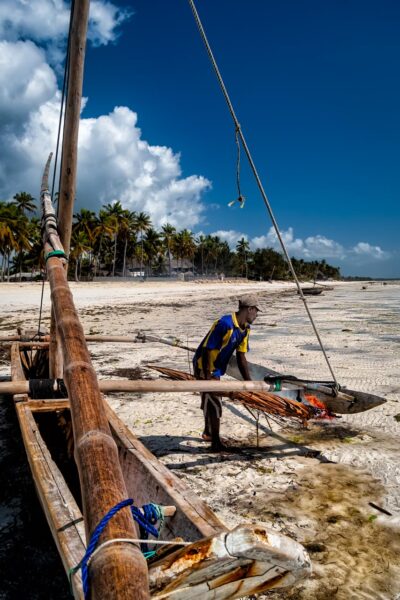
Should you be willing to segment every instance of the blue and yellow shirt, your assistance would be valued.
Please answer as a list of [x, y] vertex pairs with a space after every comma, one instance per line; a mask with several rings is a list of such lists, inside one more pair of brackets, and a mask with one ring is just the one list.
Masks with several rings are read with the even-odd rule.
[[226, 315], [215, 321], [210, 330], [197, 349], [193, 359], [195, 371], [200, 371], [203, 375], [202, 354], [204, 349], [209, 349], [209, 369], [212, 375], [220, 377], [225, 374], [228, 363], [234, 351], [245, 352], [249, 351], [249, 344], [250, 324], [243, 329], [238, 325], [236, 314], [232, 314]]

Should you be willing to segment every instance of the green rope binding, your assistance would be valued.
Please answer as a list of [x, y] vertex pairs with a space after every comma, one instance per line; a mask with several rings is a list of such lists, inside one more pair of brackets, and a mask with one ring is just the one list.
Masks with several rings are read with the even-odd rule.
[[60, 250], [53, 250], [48, 253], [45, 259], [45, 260], [47, 264], [48, 259], [52, 257], [56, 257], [63, 258], [67, 261], [68, 261], [68, 258], [64, 251]]

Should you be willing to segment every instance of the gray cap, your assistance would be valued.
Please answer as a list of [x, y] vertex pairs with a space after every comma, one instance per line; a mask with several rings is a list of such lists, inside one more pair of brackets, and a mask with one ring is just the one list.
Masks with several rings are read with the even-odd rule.
[[247, 294], [242, 296], [239, 299], [239, 308], [252, 307], [256, 307], [258, 311], [262, 312], [259, 307], [259, 300], [256, 295]]

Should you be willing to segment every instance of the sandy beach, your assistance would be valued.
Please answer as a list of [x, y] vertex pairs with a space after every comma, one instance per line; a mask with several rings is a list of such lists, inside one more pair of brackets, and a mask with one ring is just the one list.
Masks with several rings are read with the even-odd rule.
[[[205, 501], [229, 527], [242, 522], [257, 522], [293, 537], [309, 550], [313, 565], [312, 577], [289, 591], [271, 593], [261, 597], [326, 600], [373, 599], [398, 600], [400, 596], [400, 473], [398, 454], [400, 399], [400, 283], [357, 283], [334, 283], [334, 289], [307, 299], [339, 383], [353, 389], [370, 392], [385, 397], [387, 403], [370, 411], [330, 420], [312, 421], [306, 429], [293, 423], [282, 426], [261, 417], [259, 448], [256, 444], [255, 422], [241, 405], [225, 402], [222, 420], [222, 436], [238, 451], [222, 455], [212, 454], [200, 436], [204, 424], [197, 395], [114, 394], [107, 399], [116, 412], [151, 451]], [[136, 282], [70, 284], [86, 334], [134, 335], [139, 331], [164, 337], [175, 337], [190, 346], [197, 346], [215, 318], [235, 310], [239, 294], [250, 292], [259, 295], [262, 312], [252, 327], [249, 360], [279, 371], [307, 378], [329, 379], [329, 373], [301, 301], [292, 284], [251, 282], [186, 283]], [[135, 344], [89, 344], [94, 364], [101, 378], [157, 378], [145, 365], [152, 363], [188, 371], [192, 360], [187, 351], [155, 343]], [[37, 328], [42, 287], [40, 283], [0, 284], [0, 335], [15, 333], [16, 327]], [[49, 285], [45, 283], [42, 324], [49, 327]], [[1, 353], [0, 374], [9, 374], [8, 359]], [[390, 516], [373, 507], [370, 503], [384, 509]]]

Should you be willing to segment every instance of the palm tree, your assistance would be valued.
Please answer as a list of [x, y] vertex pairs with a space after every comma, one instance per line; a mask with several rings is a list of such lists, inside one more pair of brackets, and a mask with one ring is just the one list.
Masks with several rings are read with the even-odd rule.
[[16, 206], [21, 214], [25, 214], [27, 212], [34, 212], [36, 209], [35, 199], [28, 193], [24, 192], [21, 192], [14, 195], [13, 199], [14, 200], [10, 203]]
[[168, 254], [169, 266], [169, 277], [171, 277], [171, 247], [174, 235], [176, 234], [176, 228], [167, 222], [166, 224], [162, 226], [161, 234], [161, 238], [163, 242]]
[[115, 273], [117, 253], [117, 246], [118, 236], [120, 229], [120, 223], [124, 215], [125, 211], [122, 207], [120, 201], [116, 201], [112, 204], [108, 203], [104, 208], [105, 213], [110, 217], [110, 224], [112, 224], [114, 231], [114, 252], [112, 272], [112, 276], [114, 277]]
[[143, 234], [151, 227], [151, 223], [150, 216], [143, 212], [139, 212], [141, 213], [136, 214], [135, 221], [135, 226], [138, 233], [140, 233], [141, 241], [141, 262], [140, 271], [142, 274], [143, 268], [143, 250], [144, 252], [143, 243]]
[[201, 258], [201, 271], [202, 277], [204, 274], [204, 248], [205, 250], [206, 237], [203, 235], [199, 235], [197, 239], [196, 240], [198, 250], [200, 250]]
[[249, 242], [243, 237], [237, 242], [236, 246], [236, 250], [237, 254], [241, 261], [242, 265], [242, 276], [243, 274], [243, 267], [244, 267], [246, 279], [248, 276], [248, 265], [247, 260], [248, 254], [250, 250]]
[[18, 213], [17, 208], [10, 203], [0, 202], [0, 251], [3, 257], [2, 259], [1, 276], [2, 280], [4, 280], [4, 275], [7, 265], [7, 272], [9, 277], [9, 267], [10, 253], [14, 250], [18, 250], [18, 245], [15, 238], [14, 233], [20, 213]]
[[160, 254], [163, 246], [161, 238], [159, 233], [155, 229], [149, 228], [146, 232], [144, 239], [144, 246], [148, 260], [149, 272], [148, 274], [151, 276], [152, 268], [152, 263], [156, 257]]
[[71, 241], [71, 251], [70, 253], [71, 257], [75, 259], [75, 281], [78, 282], [79, 280], [78, 268], [80, 264], [82, 254], [91, 250], [91, 246], [88, 238], [86, 232], [82, 231], [73, 231]]
[[95, 264], [94, 276], [96, 276], [97, 270], [97, 265], [101, 262], [103, 247], [103, 242], [105, 238], [111, 239], [114, 233], [116, 224], [114, 217], [110, 217], [102, 208], [99, 212], [99, 215], [96, 219], [94, 230], [94, 236]]

